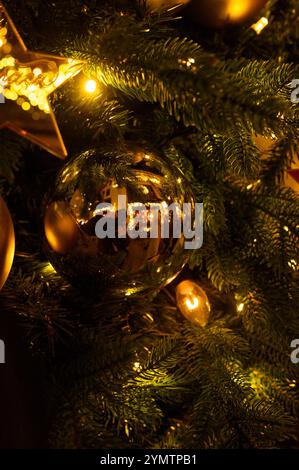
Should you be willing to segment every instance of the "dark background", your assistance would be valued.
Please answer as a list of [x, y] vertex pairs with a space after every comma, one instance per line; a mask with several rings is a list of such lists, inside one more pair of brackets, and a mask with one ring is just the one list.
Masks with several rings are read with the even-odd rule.
[[25, 330], [20, 323], [20, 319], [11, 314], [6, 313], [2, 311], [0, 314], [0, 337], [5, 343], [6, 363], [0, 365], [0, 448], [41, 448], [46, 447], [47, 421], [47, 413], [46, 397], [47, 391], [45, 388], [43, 369], [37, 359], [33, 359], [25, 345]]

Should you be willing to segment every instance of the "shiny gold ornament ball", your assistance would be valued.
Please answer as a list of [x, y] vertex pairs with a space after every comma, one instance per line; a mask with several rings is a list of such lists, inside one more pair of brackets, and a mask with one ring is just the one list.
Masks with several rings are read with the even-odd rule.
[[191, 280], [186, 280], [179, 283], [176, 288], [176, 294], [177, 306], [184, 317], [191, 322], [195, 324], [203, 327], [207, 324], [210, 314], [210, 304], [207, 296], [203, 289], [196, 283]]
[[[149, 209], [153, 205], [159, 205], [177, 203], [181, 207], [188, 201], [194, 208], [194, 198], [181, 174], [164, 160], [157, 155], [140, 150], [131, 150], [127, 149], [122, 156], [110, 153], [106, 155], [95, 151], [84, 153], [66, 165], [59, 175], [55, 186], [48, 200], [44, 220], [46, 254], [56, 270], [74, 286], [89, 292], [93, 295], [111, 295], [112, 298], [129, 296], [148, 289], [160, 288], [172, 281], [188, 261], [191, 251], [185, 249], [183, 230], [181, 236], [175, 237], [170, 224], [169, 237], [161, 236], [161, 214], [158, 219], [158, 230], [155, 236], [150, 236], [151, 221], [153, 216]], [[142, 214], [138, 230], [142, 227], [141, 233], [134, 239], [128, 230], [134, 226], [135, 208], [140, 202], [146, 209]], [[107, 217], [112, 217], [115, 229], [113, 237], [99, 237], [97, 230], [99, 223], [106, 231], [108, 224]], [[109, 204], [109, 209], [99, 212], [99, 204]], [[183, 222], [183, 212], [178, 215]]]
[[2, 288], [10, 272], [13, 261], [15, 249], [15, 238], [14, 229], [11, 217], [8, 209], [3, 199], [0, 196], [0, 289]]

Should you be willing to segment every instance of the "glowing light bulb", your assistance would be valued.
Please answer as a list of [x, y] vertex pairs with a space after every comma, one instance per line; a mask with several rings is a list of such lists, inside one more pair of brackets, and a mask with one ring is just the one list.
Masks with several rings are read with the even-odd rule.
[[[24, 102], [21, 106], [24, 111], [26, 111], [30, 110], [31, 107], [29, 103], [28, 102]], [[13, 100], [13, 95], [12, 98]]]
[[87, 92], [91, 94], [95, 92], [97, 87], [97, 82], [94, 80], [92, 79], [88, 79], [85, 84], [85, 88], [86, 92]]
[[268, 25], [269, 22], [267, 18], [266, 17], [262, 17], [262, 18], [251, 26], [252, 29], [258, 34], [260, 34], [264, 28]]
[[42, 75], [42, 71], [41, 69], [37, 67], [37, 69], [36, 67], [33, 71], [33, 74], [37, 77], [41, 75]]
[[242, 312], [244, 308], [244, 303], [240, 303], [237, 307], [238, 312]]
[[194, 297], [191, 299], [186, 299], [186, 304], [189, 310], [193, 310], [196, 309], [199, 305], [199, 299], [198, 297]]
[[291, 269], [296, 270], [297, 268], [297, 263], [295, 259], [291, 259], [293, 260], [288, 261], [288, 265]]
[[198, 284], [193, 281], [189, 280], [185, 280], [178, 284], [176, 288], [176, 293], [177, 305], [182, 314], [190, 321], [195, 324], [202, 326], [202, 327], [206, 325], [208, 321], [210, 313], [210, 306], [208, 298], [205, 292]]

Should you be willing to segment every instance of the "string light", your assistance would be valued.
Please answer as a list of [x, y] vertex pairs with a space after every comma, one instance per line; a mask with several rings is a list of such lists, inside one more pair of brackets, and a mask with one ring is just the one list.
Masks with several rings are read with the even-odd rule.
[[251, 28], [259, 35], [262, 31], [268, 24], [269, 22], [267, 18], [266, 17], [262, 17], [262, 18], [252, 25]]
[[288, 261], [288, 265], [291, 269], [296, 270], [297, 268], [297, 263], [295, 259], [291, 259], [293, 260]]
[[133, 366], [133, 370], [136, 372], [141, 372], [142, 368], [142, 367], [140, 363], [141, 362], [136, 361]]
[[197, 308], [199, 305], [199, 301], [198, 297], [194, 297], [191, 299], [187, 298], [185, 302], [187, 307], [189, 310], [193, 310]]
[[240, 312], [242, 312], [244, 309], [244, 303], [240, 303], [237, 307], [237, 311]]
[[299, 385], [296, 380], [297, 379], [293, 379], [291, 380], [287, 380], [288, 384], [288, 385], [290, 388], [294, 388], [298, 386]]
[[86, 92], [92, 94], [96, 91], [97, 87], [97, 83], [96, 81], [92, 79], [88, 79], [85, 83], [85, 88]]

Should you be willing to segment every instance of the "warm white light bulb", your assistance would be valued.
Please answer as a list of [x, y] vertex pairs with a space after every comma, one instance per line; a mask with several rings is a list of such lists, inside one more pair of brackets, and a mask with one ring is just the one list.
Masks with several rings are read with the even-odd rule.
[[268, 25], [269, 21], [268, 20], [266, 17], [262, 17], [260, 20], [251, 26], [257, 34], [260, 34], [264, 28]]
[[90, 79], [86, 81], [85, 86], [85, 90], [89, 93], [94, 93], [96, 91], [97, 85], [96, 81], [92, 79]]

